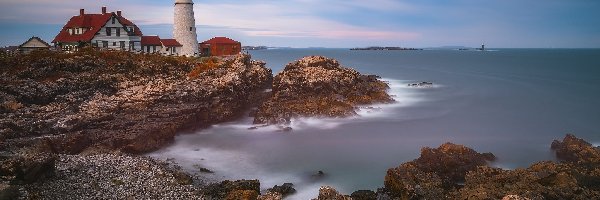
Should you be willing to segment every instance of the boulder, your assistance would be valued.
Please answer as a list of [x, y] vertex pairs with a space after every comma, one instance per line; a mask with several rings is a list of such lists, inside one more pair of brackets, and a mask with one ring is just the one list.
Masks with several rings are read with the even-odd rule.
[[447, 199], [449, 194], [459, 188], [459, 182], [464, 182], [467, 172], [477, 169], [478, 166], [486, 166], [487, 162], [495, 159], [494, 155], [490, 153], [482, 154], [464, 146], [450, 143], [446, 143], [435, 149], [426, 147], [421, 150], [421, 156], [417, 159], [403, 164], [396, 168], [389, 169], [386, 174], [384, 183], [386, 191], [395, 197], [410, 199], [420, 198], [431, 199]]
[[293, 184], [291, 183], [284, 183], [284, 184], [280, 186], [276, 185], [273, 188], [267, 189], [267, 192], [278, 193], [285, 197], [290, 195], [296, 193], [296, 191], [293, 187]]
[[551, 149], [555, 151], [556, 157], [563, 161], [570, 162], [600, 162], [600, 150], [582, 139], [578, 138], [571, 134], [567, 134], [562, 141], [554, 140], [551, 145]]
[[349, 196], [354, 200], [377, 200], [377, 194], [374, 192], [370, 190], [359, 190], [354, 192]]
[[320, 186], [318, 198], [315, 200], [351, 200], [352, 198], [348, 196], [340, 194], [335, 188], [328, 186], [322, 186], [321, 188]]
[[385, 83], [378, 80], [376, 76], [362, 75], [358, 72], [352, 69], [341, 66], [336, 60], [320, 56], [310, 56], [288, 64], [282, 72], [275, 76], [273, 83], [272, 96], [260, 106], [255, 116], [254, 124], [289, 124], [292, 119], [298, 117], [346, 117], [356, 115], [355, 107], [361, 105], [379, 103], [389, 103], [394, 101], [385, 91], [390, 87]]
[[[202, 191], [204, 195], [210, 198], [217, 199], [224, 199], [230, 197], [254, 197], [253, 199], [257, 198], [258, 194], [260, 194], [260, 182], [257, 180], [240, 180], [232, 181], [226, 180], [219, 183], [212, 184], [205, 187]], [[253, 190], [255, 192], [249, 192]], [[256, 194], [256, 196], [253, 195]]]

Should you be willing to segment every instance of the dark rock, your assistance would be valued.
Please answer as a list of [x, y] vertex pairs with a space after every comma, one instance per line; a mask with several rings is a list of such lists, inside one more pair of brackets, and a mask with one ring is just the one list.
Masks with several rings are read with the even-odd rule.
[[243, 180], [231, 181], [227, 180], [220, 183], [211, 184], [205, 187], [202, 191], [204, 195], [210, 198], [217, 199], [224, 199], [231, 195], [233, 197], [252, 196], [249, 191], [254, 191], [257, 195], [260, 194], [260, 182], [257, 180]]
[[255, 200], [257, 199], [259, 194], [257, 191], [253, 190], [235, 190], [233, 191], [228, 193], [226, 197], [225, 196], [225, 200]]
[[351, 200], [351, 197], [344, 195], [340, 194], [337, 190], [331, 187], [327, 186], [321, 186], [319, 190], [319, 194], [317, 200]]
[[52, 177], [54, 175], [56, 159], [57, 159], [55, 155], [49, 154], [27, 154], [29, 155], [15, 156], [11, 157], [7, 159], [0, 161], [0, 177], [5, 180], [9, 180], [15, 183], [19, 183], [30, 184], [35, 182], [41, 180]]
[[360, 190], [353, 192], [350, 197], [354, 200], [377, 200], [377, 195], [374, 191], [368, 190]]
[[353, 69], [343, 67], [335, 60], [319, 56], [310, 56], [288, 64], [283, 71], [274, 78], [272, 94], [271, 98], [262, 104], [259, 108], [255, 118], [254, 123], [259, 124], [289, 124], [292, 118], [299, 117], [345, 117], [356, 115], [355, 107], [359, 105], [378, 103], [388, 103], [394, 101], [385, 91], [390, 87], [385, 83], [378, 80], [373, 76], [362, 75]]
[[459, 188], [458, 182], [463, 182], [467, 172], [477, 169], [478, 166], [486, 166], [488, 161], [496, 159], [491, 153], [485, 154], [481, 154], [469, 148], [463, 146], [450, 143], [446, 143], [435, 149], [426, 147], [421, 150], [421, 156], [413, 161], [403, 164], [396, 168], [389, 169], [385, 178], [385, 189], [390, 192], [393, 196], [411, 199], [417, 198], [434, 199], [440, 199], [447, 198], [448, 194]]
[[191, 176], [184, 172], [179, 170], [174, 170], [173, 173], [173, 175], [175, 179], [179, 184], [184, 185], [189, 185], [193, 183], [193, 180]]
[[269, 192], [278, 193], [285, 197], [290, 195], [296, 193], [296, 191], [293, 187], [293, 184], [291, 183], [284, 183], [284, 184], [280, 186], [276, 185], [272, 188], [266, 190]]
[[554, 140], [551, 145], [551, 149], [555, 151], [557, 158], [564, 161], [571, 162], [600, 162], [600, 150], [582, 139], [580, 139], [571, 134], [567, 134], [562, 142], [557, 140]]
[[0, 184], [0, 198], [1, 200], [5, 200], [18, 199], [19, 195], [19, 191], [17, 186], [5, 184]]

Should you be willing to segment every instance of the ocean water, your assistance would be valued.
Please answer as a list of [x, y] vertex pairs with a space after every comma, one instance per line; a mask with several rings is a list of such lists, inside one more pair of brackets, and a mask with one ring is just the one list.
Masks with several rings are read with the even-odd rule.
[[[322, 119], [312, 118], [295, 120], [292, 132], [278, 132], [275, 127], [250, 130], [251, 118], [214, 126], [208, 129], [180, 135], [172, 145], [149, 155], [161, 159], [174, 158], [177, 163], [191, 172], [199, 174], [198, 167], [204, 167], [213, 170], [215, 174], [205, 174], [210, 179], [260, 179], [262, 189], [289, 182], [294, 183], [298, 193], [288, 199], [309, 199], [317, 196], [319, 185], [330, 185], [347, 194], [359, 189], [375, 189], [383, 186], [384, 177], [387, 169], [417, 158], [422, 146], [436, 147], [445, 142], [451, 142], [471, 147], [480, 152], [493, 152], [499, 159], [491, 165], [507, 169], [525, 167], [538, 161], [555, 159], [549, 148], [553, 139], [562, 139], [566, 133], [572, 133], [596, 145], [600, 144], [600, 50], [590, 49], [499, 49], [485, 52], [475, 51], [434, 50], [414, 51], [351, 51], [343, 49], [270, 49], [250, 52], [254, 59], [264, 60], [274, 72], [280, 72], [287, 63], [309, 55], [322, 55], [339, 60], [343, 65], [354, 68], [363, 73], [379, 75], [391, 85], [390, 93], [394, 95], [398, 103], [387, 105], [374, 105], [375, 109], [360, 109], [360, 116], [347, 119]], [[433, 81], [435, 88], [407, 88], [409, 82]], [[320, 169], [327, 175], [320, 178], [314, 176]]]

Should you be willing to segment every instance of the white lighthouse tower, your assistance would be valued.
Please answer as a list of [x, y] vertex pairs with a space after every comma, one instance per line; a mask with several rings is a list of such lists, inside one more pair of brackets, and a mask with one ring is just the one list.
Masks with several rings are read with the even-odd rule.
[[193, 0], [175, 0], [174, 11], [174, 26], [173, 33], [174, 37], [179, 43], [183, 45], [181, 51], [181, 55], [190, 56], [197, 56], [199, 52], [198, 45], [194, 14], [193, 5], [194, 5]]

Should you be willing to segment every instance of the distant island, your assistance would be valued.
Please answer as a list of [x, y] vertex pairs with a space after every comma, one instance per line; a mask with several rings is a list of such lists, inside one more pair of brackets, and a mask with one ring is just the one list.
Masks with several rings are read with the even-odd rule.
[[396, 47], [368, 47], [364, 48], [353, 48], [349, 50], [424, 50], [422, 49], [416, 48], [412, 48]]
[[266, 50], [270, 47], [264, 46], [243, 46], [242, 49], [245, 50]]

